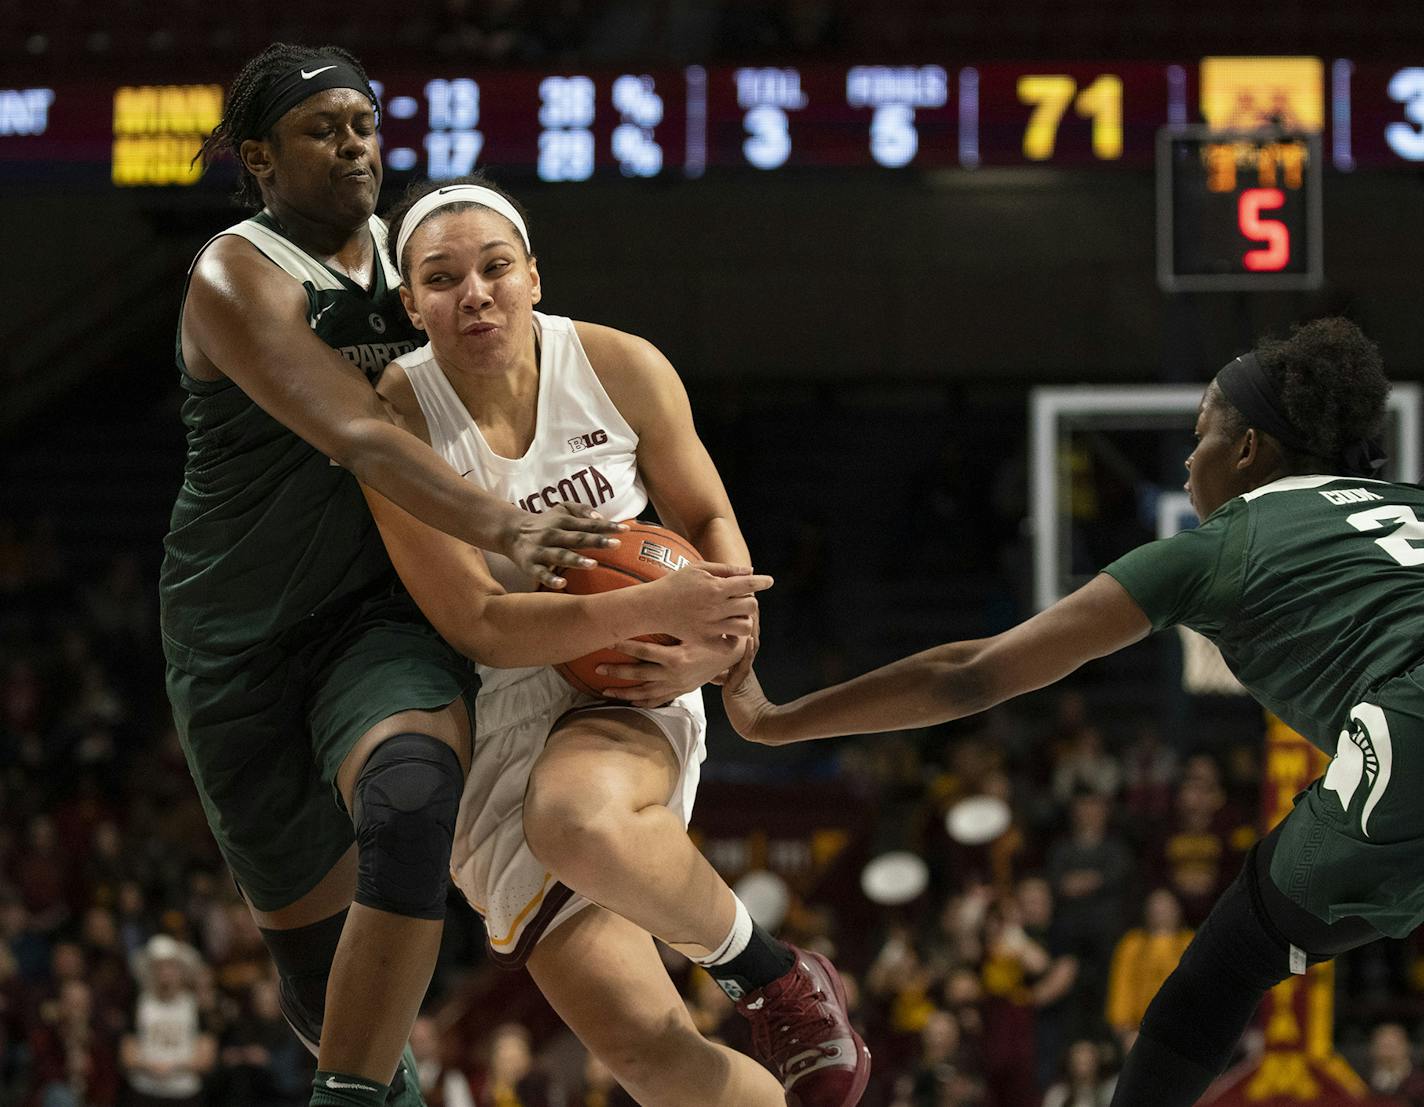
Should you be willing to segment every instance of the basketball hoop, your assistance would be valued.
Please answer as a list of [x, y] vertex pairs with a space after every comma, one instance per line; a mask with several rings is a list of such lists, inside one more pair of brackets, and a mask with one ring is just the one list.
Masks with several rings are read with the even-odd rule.
[[1245, 689], [1230, 671], [1217, 648], [1210, 640], [1184, 626], [1177, 627], [1182, 649], [1182, 686], [1188, 692], [1205, 695], [1247, 695]]

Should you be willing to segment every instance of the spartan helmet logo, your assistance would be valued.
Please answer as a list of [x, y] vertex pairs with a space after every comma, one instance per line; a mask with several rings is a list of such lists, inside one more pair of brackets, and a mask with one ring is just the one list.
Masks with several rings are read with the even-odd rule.
[[1323, 779], [1323, 789], [1336, 791], [1347, 812], [1355, 793], [1363, 781], [1366, 788], [1366, 799], [1360, 815], [1360, 828], [1365, 837], [1369, 837], [1367, 826], [1370, 816], [1382, 798], [1389, 784], [1392, 768], [1392, 745], [1388, 726], [1383, 712], [1376, 704], [1362, 703], [1352, 709], [1349, 724], [1340, 733], [1336, 754]]

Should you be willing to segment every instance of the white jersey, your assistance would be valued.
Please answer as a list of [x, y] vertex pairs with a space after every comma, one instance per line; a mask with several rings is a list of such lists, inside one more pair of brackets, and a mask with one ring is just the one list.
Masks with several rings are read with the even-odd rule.
[[[572, 319], [533, 313], [539, 344], [539, 376], [535, 436], [522, 458], [508, 458], [495, 453], [438, 364], [430, 344], [400, 358], [426, 421], [432, 447], [465, 479], [530, 512], [539, 513], [567, 500], [586, 504], [610, 519], [636, 518], [649, 502], [637, 466], [638, 437], [606, 393], [579, 340]], [[485, 552], [493, 576], [509, 592], [532, 591], [537, 585], [504, 556]], [[478, 670], [487, 687], [509, 682], [511, 670], [497, 670], [481, 665]]]
[[[475, 710], [476, 742], [457, 821], [450, 865], [455, 882], [485, 922], [491, 954], [499, 965], [520, 965], [542, 936], [591, 903], [557, 881], [529, 849], [523, 832], [523, 803], [530, 775], [554, 726], [571, 711], [613, 707], [643, 715], [661, 729], [682, 767], [667, 799], [668, 809], [686, 825], [691, 814], [705, 754], [705, 717], [700, 689], [688, 693], [662, 708], [646, 709], [610, 704], [575, 691], [549, 666], [502, 670], [480, 665], [481, 686]], [[523, 456], [514, 460], [494, 453], [436, 361], [429, 345], [400, 359], [424, 414], [433, 448], [464, 478], [533, 513], [554, 508], [561, 500], [580, 501], [612, 519], [636, 518], [649, 502], [637, 469], [638, 437], [613, 404], [591, 366], [570, 319], [534, 313], [540, 346], [537, 418], [533, 440]], [[530, 591], [535, 585], [502, 556], [485, 553], [493, 575], [508, 591]]]
[[128, 1077], [135, 1091], [151, 1097], [182, 1098], [194, 1096], [201, 1090], [201, 1078], [193, 1071], [199, 1039], [202, 1033], [196, 996], [189, 992], [182, 992], [167, 1001], [145, 990], [140, 994], [136, 1008], [134, 1032], [142, 1059], [149, 1064], [163, 1063], [178, 1066], [178, 1070], [162, 1075], [137, 1070]]

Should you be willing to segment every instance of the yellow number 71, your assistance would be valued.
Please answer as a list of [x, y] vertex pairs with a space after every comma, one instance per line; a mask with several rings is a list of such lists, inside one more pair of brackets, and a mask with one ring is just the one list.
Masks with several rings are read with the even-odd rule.
[[1059, 124], [1070, 102], [1079, 116], [1093, 119], [1092, 145], [1094, 156], [1108, 161], [1120, 157], [1122, 152], [1122, 80], [1114, 75], [1104, 73], [1079, 93], [1074, 78], [1064, 75], [1030, 75], [1019, 78], [1016, 92], [1021, 103], [1035, 105], [1023, 138], [1024, 155], [1031, 160], [1045, 160], [1053, 156]]

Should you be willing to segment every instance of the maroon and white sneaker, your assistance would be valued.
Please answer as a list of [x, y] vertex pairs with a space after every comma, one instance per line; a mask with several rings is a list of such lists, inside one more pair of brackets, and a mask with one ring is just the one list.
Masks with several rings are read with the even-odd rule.
[[871, 1060], [869, 1050], [850, 1024], [844, 987], [836, 970], [825, 957], [790, 946], [797, 960], [790, 971], [759, 990], [751, 992], [736, 1003], [736, 1009], [750, 1021], [754, 1054], [777, 1074], [785, 1088], [789, 1107], [853, 1107], [858, 1104], [870, 1078]]

